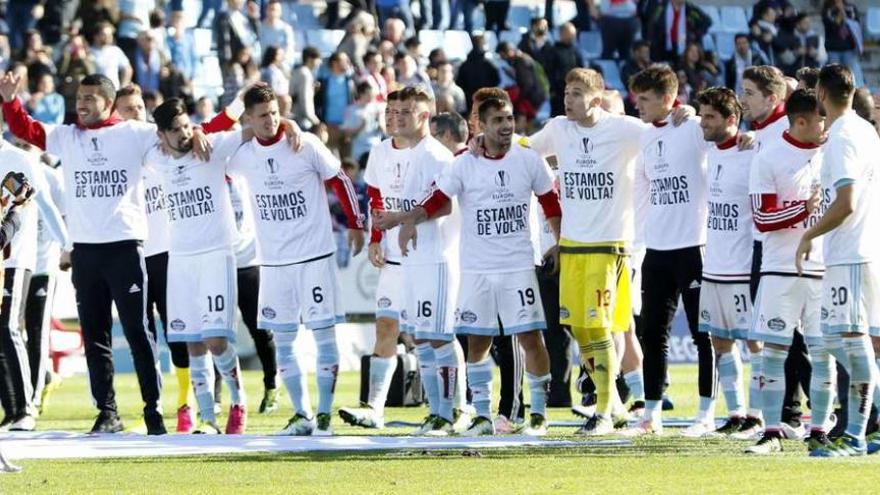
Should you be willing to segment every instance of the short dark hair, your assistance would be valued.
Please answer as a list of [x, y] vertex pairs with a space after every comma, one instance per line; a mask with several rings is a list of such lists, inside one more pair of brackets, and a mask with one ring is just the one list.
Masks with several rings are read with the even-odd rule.
[[142, 95], [143, 93], [141, 88], [137, 83], [132, 83], [119, 89], [116, 94], [116, 100], [123, 97], [135, 95]]
[[820, 112], [820, 105], [815, 91], [810, 89], [798, 89], [791, 94], [786, 102], [785, 108], [789, 121], [793, 123], [794, 119], [800, 116], [804, 116]]
[[365, 64], [372, 58], [378, 55], [380, 55], [378, 51], [374, 49], [371, 48], [363, 55], [362, 60]]
[[819, 69], [811, 67], [802, 67], [796, 71], [795, 78], [800, 82], [808, 89], [815, 89], [818, 82], [819, 74]]
[[788, 89], [783, 73], [777, 67], [766, 65], [748, 67], [743, 73], [743, 80], [749, 80], [755, 84], [760, 92], [766, 97], [775, 94], [781, 101], [784, 100]]
[[270, 86], [264, 85], [251, 87], [245, 94], [244, 97], [244, 102], [246, 110], [249, 110], [258, 104], [270, 102], [277, 99], [274, 91]]
[[399, 90], [396, 90], [389, 92], [386, 98], [387, 102], [395, 101], [399, 101], [401, 100], [400, 96], [400, 92]]
[[82, 86], [98, 87], [100, 95], [114, 102], [116, 98], [116, 91], [114, 83], [108, 77], [101, 74], [89, 74], [82, 79], [79, 84]]
[[738, 100], [734, 91], [725, 87], [712, 87], [703, 91], [698, 95], [697, 100], [700, 105], [710, 106], [721, 114], [725, 119], [729, 117], [734, 114], [738, 125], [742, 115], [742, 107]]
[[355, 94], [359, 97], [365, 94], [369, 91], [372, 90], [372, 86], [366, 81], [362, 81], [355, 86]]
[[415, 101], [421, 103], [429, 103], [433, 100], [431, 96], [423, 86], [419, 85], [414, 85], [410, 86], [407, 86], [399, 91], [399, 97], [400, 101]]
[[638, 40], [633, 43], [631, 50], [634, 52], [645, 47], [650, 48], [651, 45], [649, 41], [645, 40]]
[[492, 97], [485, 100], [480, 104], [478, 113], [480, 122], [485, 123], [490, 112], [494, 110], [499, 110], [508, 107], [512, 107], [511, 101], [507, 99], [496, 98]]
[[628, 85], [631, 91], [637, 93], [652, 91], [660, 95], [677, 95], [679, 86], [677, 75], [668, 65], [655, 64], [637, 73], [630, 78]]
[[855, 84], [852, 71], [846, 66], [839, 64], [830, 64], [825, 66], [819, 71], [817, 87], [821, 87], [830, 101], [838, 105], [845, 105], [853, 96], [855, 89]]
[[405, 40], [404, 45], [405, 48], [408, 49], [415, 47], [417, 47], [421, 44], [417, 36], [413, 36]]
[[874, 101], [869, 89], [863, 87], [855, 90], [853, 98], [853, 109], [860, 117], [874, 125], [876, 124], [876, 113], [874, 107]]
[[461, 143], [466, 141], [468, 136], [468, 127], [467, 122], [461, 115], [456, 112], [443, 112], [431, 118], [431, 122], [436, 128], [437, 135], [442, 135], [450, 131], [455, 141]]
[[308, 62], [306, 61], [317, 59], [321, 59], [321, 55], [319, 50], [315, 47], [311, 46], [308, 46], [303, 49], [302, 54], [302, 58], [303, 62]]
[[155, 108], [152, 115], [155, 122], [159, 130], [166, 131], [171, 129], [174, 119], [181, 115], [187, 115], [187, 109], [185, 103], [180, 98], [171, 98]]
[[735, 42], [742, 38], [745, 38], [746, 40], [750, 40], [750, 38], [749, 34], [745, 33], [737, 33], [734, 38], [734, 40]]
[[505, 99], [509, 102], [511, 101], [508, 93], [503, 89], [499, 87], [485, 87], [477, 90], [472, 96], [472, 105], [479, 106], [485, 101], [491, 98], [501, 99]]

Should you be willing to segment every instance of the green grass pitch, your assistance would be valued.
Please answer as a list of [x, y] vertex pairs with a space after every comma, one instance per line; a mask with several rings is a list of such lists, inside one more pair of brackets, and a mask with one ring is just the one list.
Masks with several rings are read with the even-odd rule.
[[[810, 460], [801, 442], [785, 441], [786, 453], [769, 458], [748, 457], [741, 453], [746, 443], [715, 439], [691, 440], [678, 437], [676, 429], [667, 428], [663, 438], [636, 439], [634, 446], [626, 448], [529, 448], [497, 450], [420, 452], [414, 451], [352, 453], [211, 455], [186, 457], [43, 461], [21, 461], [24, 473], [0, 476], [0, 494], [71, 493], [164, 493], [181, 494], [252, 493], [341, 494], [378, 493], [482, 494], [609, 493], [642, 494], [651, 493], [793, 493], [876, 493], [880, 482], [880, 456], [851, 459]], [[39, 430], [85, 431], [90, 427], [95, 413], [89, 402], [85, 377], [68, 378], [51, 398], [48, 411], [39, 421]], [[673, 366], [671, 394], [677, 407], [669, 416], [692, 416], [696, 407], [696, 367]], [[117, 393], [123, 419], [133, 424], [140, 406], [134, 375], [117, 376]], [[281, 410], [271, 416], [249, 415], [250, 433], [270, 433], [284, 426], [291, 408], [284, 392]], [[345, 372], [340, 378], [336, 406], [357, 404], [358, 374]], [[245, 373], [250, 411], [256, 411], [263, 391], [259, 372]], [[386, 413], [386, 420], [418, 421], [426, 411], [421, 408], [390, 408]], [[176, 381], [167, 375], [164, 401], [168, 425], [172, 428]], [[551, 428], [551, 438], [576, 440], [572, 428]], [[344, 426], [336, 417], [333, 424], [337, 433], [363, 435], [371, 432]], [[550, 419], [574, 419], [568, 410], [551, 409]], [[394, 429], [391, 434], [406, 434], [408, 430]], [[724, 411], [723, 399], [719, 399], [719, 415]]]

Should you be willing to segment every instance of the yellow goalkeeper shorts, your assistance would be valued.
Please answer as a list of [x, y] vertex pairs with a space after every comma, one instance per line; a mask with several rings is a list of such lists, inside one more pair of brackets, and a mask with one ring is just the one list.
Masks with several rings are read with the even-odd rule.
[[609, 328], [614, 332], [624, 332], [629, 329], [632, 317], [631, 312], [631, 291], [629, 261], [625, 243], [620, 242], [595, 244], [577, 243], [563, 238], [560, 242], [560, 324], [580, 328]]

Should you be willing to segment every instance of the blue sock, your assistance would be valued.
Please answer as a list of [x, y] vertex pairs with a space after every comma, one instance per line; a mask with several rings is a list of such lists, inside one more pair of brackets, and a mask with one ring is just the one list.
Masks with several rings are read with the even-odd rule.
[[223, 353], [213, 356], [214, 362], [230, 392], [230, 399], [232, 404], [244, 405], [246, 400], [242, 382], [239, 360], [235, 350], [231, 344], [227, 344], [227, 346]]
[[331, 413], [334, 398], [339, 366], [339, 358], [335, 326], [312, 330], [317, 348], [317, 366], [316, 370], [319, 399], [317, 413]]
[[[876, 384], [874, 389], [874, 393], [873, 397], [874, 405], [880, 411], [880, 356], [876, 360], [876, 366], [875, 373], [876, 371], [875, 380]], [[878, 419], [878, 423], [880, 423], [880, 419]]]
[[415, 350], [417, 358], [419, 362], [419, 370], [423, 388], [429, 403], [430, 414], [434, 415], [438, 414], [439, 388], [437, 379], [436, 362], [433, 347], [428, 343], [416, 344]]
[[539, 376], [526, 372], [530, 393], [530, 399], [531, 403], [530, 410], [531, 414], [537, 414], [546, 417], [546, 407], [547, 397], [551, 376], [549, 373], [543, 376]]
[[745, 403], [744, 392], [742, 388], [742, 363], [738, 351], [735, 347], [731, 352], [723, 353], [718, 353], [717, 360], [719, 382], [723, 391], [727, 405], [729, 416], [736, 416], [741, 417], [745, 415]]
[[831, 415], [833, 404], [833, 392], [836, 388], [836, 370], [834, 361], [823, 345], [819, 344], [809, 345], [809, 351], [812, 367], [810, 386], [811, 431], [821, 431], [827, 433], [825, 426]]
[[393, 376], [397, 366], [397, 357], [383, 358], [376, 356], [372, 356], [370, 362], [368, 403], [379, 417], [384, 417], [384, 409]]
[[433, 349], [436, 363], [436, 376], [438, 387], [438, 398], [437, 415], [453, 423], [453, 403], [455, 396], [459, 369], [455, 346], [450, 342]]
[[463, 350], [457, 339], [452, 342], [455, 347], [457, 362], [457, 366], [459, 371], [456, 383], [456, 391], [454, 401], [454, 408], [461, 410], [463, 410], [468, 406], [467, 391], [468, 387], [465, 370], [467, 366]]
[[629, 389], [632, 399], [636, 401], [640, 400], [644, 400], [644, 381], [642, 369], [638, 369], [624, 374], [624, 379]]
[[782, 417], [783, 398], [785, 389], [785, 374], [784, 365], [788, 351], [767, 347], [762, 350], [764, 375], [762, 391], [763, 412], [766, 430], [778, 430]]
[[762, 418], [762, 399], [761, 378], [763, 374], [763, 358], [761, 353], [750, 353], [750, 374], [749, 387], [748, 410], [747, 415], [756, 418]]
[[307, 418], [313, 417], [305, 374], [299, 365], [294, 348], [294, 343], [299, 333], [295, 332], [275, 332], [276, 352], [279, 374], [287, 389], [295, 412]]
[[875, 365], [873, 349], [867, 336], [859, 336], [857, 337], [843, 337], [843, 345], [850, 362], [850, 386], [849, 393], [847, 434], [855, 438], [864, 440], [870, 408], [872, 394], [875, 385], [874, 381], [875, 373], [873, 369]]
[[646, 403], [644, 417], [646, 421], [661, 421], [662, 417], [662, 400], [646, 400]]
[[491, 420], [492, 375], [492, 363], [491, 359], [487, 358], [479, 362], [467, 364], [467, 379], [472, 392], [472, 402], [478, 416]]
[[207, 422], [216, 422], [216, 418], [214, 412], [214, 403], [213, 392], [215, 377], [213, 364], [209, 354], [198, 356], [190, 355], [189, 359], [190, 363], [190, 372], [196, 400], [199, 410], [199, 415], [202, 421]]
[[707, 397], [699, 396], [699, 407], [696, 419], [699, 422], [714, 423], [715, 398], [711, 397]]

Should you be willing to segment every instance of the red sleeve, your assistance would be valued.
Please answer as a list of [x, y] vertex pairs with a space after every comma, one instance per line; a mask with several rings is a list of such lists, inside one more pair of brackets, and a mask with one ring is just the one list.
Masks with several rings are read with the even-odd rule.
[[201, 128], [208, 134], [221, 132], [229, 130], [237, 123], [229, 117], [224, 109], [209, 121], [201, 124]]
[[4, 102], [2, 107], [5, 120], [12, 134], [43, 150], [46, 150], [46, 131], [42, 124], [31, 117], [23, 107], [20, 99], [15, 97], [12, 101]]
[[432, 187], [432, 192], [425, 199], [420, 202], [419, 206], [425, 208], [427, 216], [430, 220], [433, 216], [450, 202], [450, 198], [447, 196], [434, 184]]
[[784, 208], [778, 205], [778, 199], [776, 194], [751, 194], [754, 221], [757, 228], [760, 232], [767, 232], [779, 230], [787, 228], [803, 220], [809, 216], [805, 201], [797, 201]]
[[[370, 209], [374, 211], [377, 210], [384, 210], [384, 205], [381, 194], [381, 191], [377, 188], [367, 185], [367, 192], [369, 200]], [[371, 232], [370, 243], [376, 243], [381, 242], [383, 235], [382, 231], [371, 227]]]
[[343, 209], [347, 219], [347, 227], [350, 229], [364, 229], [364, 215], [360, 212], [356, 193], [350, 180], [343, 172], [339, 172], [338, 174], [325, 182], [333, 187]]
[[562, 213], [558, 194], [554, 189], [542, 195], [538, 196], [538, 200], [543, 210], [545, 218], [561, 217]]

